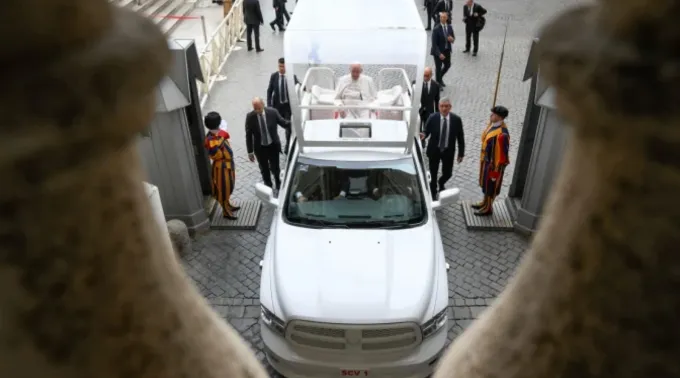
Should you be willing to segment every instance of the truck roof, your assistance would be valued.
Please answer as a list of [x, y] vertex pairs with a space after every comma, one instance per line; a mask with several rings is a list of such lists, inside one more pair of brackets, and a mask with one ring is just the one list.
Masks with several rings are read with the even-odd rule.
[[364, 31], [390, 29], [398, 29], [423, 30], [423, 24], [414, 0], [304, 0], [296, 4], [294, 16], [287, 27], [287, 31]]

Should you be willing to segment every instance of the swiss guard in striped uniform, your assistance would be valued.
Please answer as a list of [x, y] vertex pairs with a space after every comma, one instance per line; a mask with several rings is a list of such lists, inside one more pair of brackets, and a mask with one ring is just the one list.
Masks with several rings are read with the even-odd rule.
[[235, 168], [233, 158], [233, 151], [229, 142], [230, 135], [226, 130], [226, 122], [223, 122], [218, 112], [210, 112], [205, 117], [204, 122], [205, 126], [209, 131], [206, 136], [205, 142], [205, 146], [212, 161], [212, 195], [222, 208], [223, 213], [223, 217], [232, 220], [238, 219], [233, 213], [241, 208], [231, 204], [230, 199], [232, 193], [235, 187]]
[[480, 163], [479, 183], [484, 196], [482, 201], [471, 206], [477, 210], [474, 215], [481, 216], [487, 216], [492, 215], [493, 209], [492, 205], [495, 199], [500, 192], [502, 185], [505, 167], [509, 164], [509, 146], [510, 138], [508, 130], [504, 121], [509, 113], [508, 109], [502, 106], [497, 106], [491, 109], [490, 124], [482, 134], [482, 143]]

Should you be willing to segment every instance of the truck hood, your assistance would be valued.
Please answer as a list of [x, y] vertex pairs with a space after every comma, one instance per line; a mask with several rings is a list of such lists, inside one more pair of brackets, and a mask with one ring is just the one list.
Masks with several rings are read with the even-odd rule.
[[430, 302], [435, 278], [435, 258], [432, 226], [430, 222], [423, 226], [411, 229], [397, 230], [374, 230], [340, 229], [314, 230], [282, 224], [277, 233], [272, 270], [272, 290], [278, 298], [279, 307], [285, 320], [296, 319], [324, 322], [351, 323], [380, 323], [422, 320]]

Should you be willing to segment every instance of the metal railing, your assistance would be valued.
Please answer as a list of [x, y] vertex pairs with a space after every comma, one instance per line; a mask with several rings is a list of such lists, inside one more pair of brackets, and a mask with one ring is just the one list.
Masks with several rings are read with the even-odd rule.
[[221, 22], [209, 40], [205, 48], [200, 55], [200, 63], [205, 82], [198, 81], [199, 98], [200, 98], [202, 108], [207, 101], [211, 89], [215, 82], [225, 79], [220, 74], [231, 52], [241, 48], [236, 45], [241, 39], [246, 27], [243, 14], [243, 0], [236, 0], [228, 14]]

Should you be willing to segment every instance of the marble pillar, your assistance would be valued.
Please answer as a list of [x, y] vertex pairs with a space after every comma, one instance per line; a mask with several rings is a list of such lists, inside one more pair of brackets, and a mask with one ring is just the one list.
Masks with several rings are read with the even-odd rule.
[[188, 377], [223, 378], [267, 377], [265, 372], [236, 332], [213, 311], [190, 282], [167, 243], [162, 243], [142, 181], [143, 176], [134, 140], [154, 116], [155, 88], [164, 75], [170, 57], [166, 41], [159, 29], [147, 18], [113, 6], [105, 0], [5, 0], [0, 3], [0, 68], [0, 256], [0, 377], [15, 378], [145, 377], [172, 378]]
[[676, 199], [680, 189], [680, 72], [680, 25], [677, 21], [680, 1], [603, 0], [566, 11], [540, 33], [540, 73], [556, 90], [556, 106], [572, 130], [562, 166], [546, 206], [539, 230], [515, 276], [489, 309], [456, 339], [441, 361], [435, 378], [606, 378], [680, 377], [680, 328], [678, 324], [680, 301], [680, 205]]

